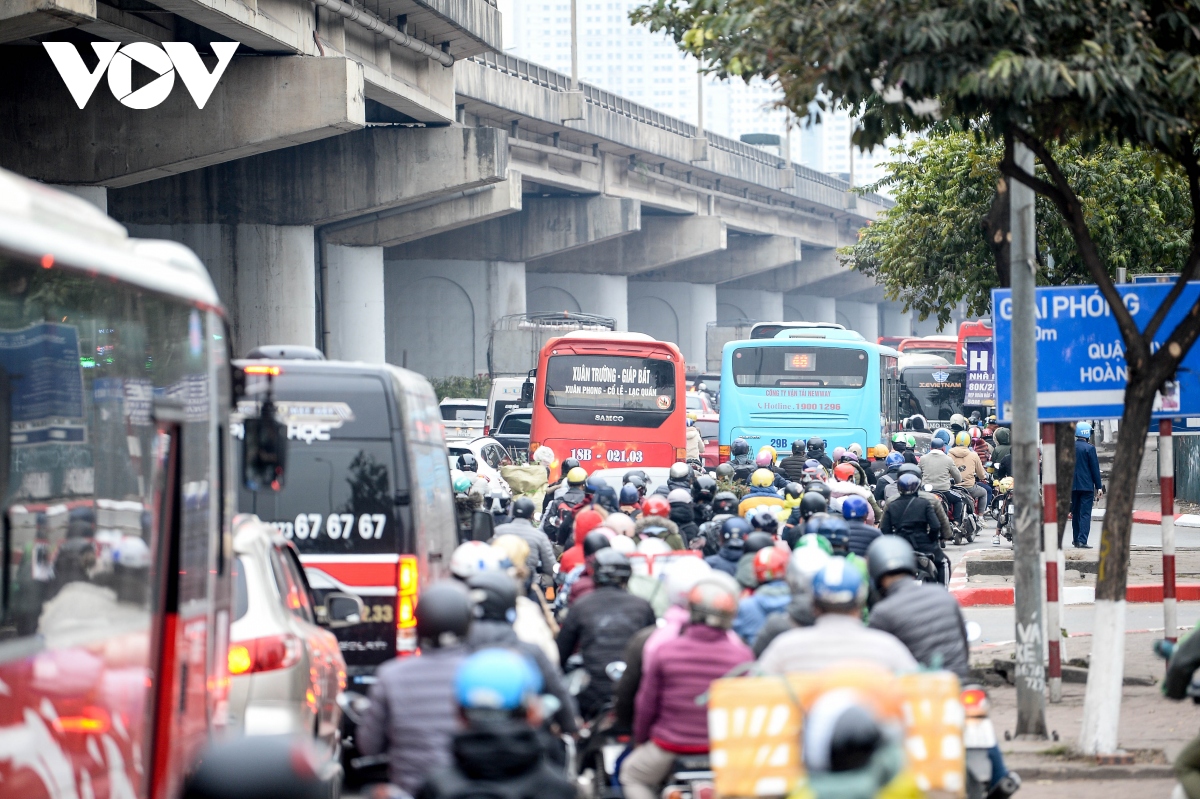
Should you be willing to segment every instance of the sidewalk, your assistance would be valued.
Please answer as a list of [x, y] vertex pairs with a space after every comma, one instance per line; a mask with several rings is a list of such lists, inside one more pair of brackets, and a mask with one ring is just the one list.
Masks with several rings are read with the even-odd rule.
[[[991, 716], [1009, 767], [1021, 773], [1027, 784], [1045, 780], [1054, 782], [1087, 780], [1092, 782], [1113, 780], [1122, 781], [1124, 793], [1097, 792], [1092, 788], [1081, 794], [1091, 797], [1126, 796], [1134, 788], [1127, 780], [1139, 780], [1138, 792], [1146, 799], [1168, 796], [1173, 778], [1169, 763], [1190, 739], [1200, 733], [1200, 706], [1189, 701], [1175, 702], [1162, 697], [1159, 684], [1165, 664], [1152, 653], [1151, 645], [1162, 633], [1131, 633], [1126, 636], [1125, 673], [1127, 678], [1155, 679], [1154, 686], [1127, 685], [1124, 689], [1120, 720], [1119, 746], [1136, 757], [1133, 766], [1097, 766], [1095, 762], [1074, 752], [1081, 726], [1085, 684], [1064, 683], [1062, 703], [1046, 703], [1046, 720], [1051, 739], [1044, 741], [1005, 741], [1004, 734], [1015, 732], [1016, 712], [1016, 688], [1006, 685], [988, 688], [993, 710]], [[1013, 657], [1013, 644], [974, 648], [971, 659], [976, 667], [990, 667], [994, 659], [1007, 659]], [[1143, 791], [1143, 781], [1165, 781], [1166, 790]]]

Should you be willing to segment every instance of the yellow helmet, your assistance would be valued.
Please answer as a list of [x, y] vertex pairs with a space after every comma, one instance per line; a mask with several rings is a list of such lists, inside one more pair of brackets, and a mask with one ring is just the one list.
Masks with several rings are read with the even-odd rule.
[[765, 445], [759, 449], [759, 454], [766, 452], [771, 456], [772, 464], [776, 461], [778, 456], [777, 452], [773, 446]]
[[877, 444], [874, 448], [874, 458], [881, 460], [886, 459], [890, 451], [887, 445], [883, 444]]
[[569, 470], [567, 477], [567, 481], [569, 485], [575, 486], [584, 484], [587, 480], [587, 473], [583, 468], [578, 466]]
[[971, 444], [971, 438], [968, 432], [964, 431], [959, 431], [955, 437], [955, 442], [956, 446], [969, 447]]
[[751, 484], [756, 487], [768, 487], [774, 485], [775, 475], [771, 470], [764, 468], [759, 468], [754, 471], [751, 477]]

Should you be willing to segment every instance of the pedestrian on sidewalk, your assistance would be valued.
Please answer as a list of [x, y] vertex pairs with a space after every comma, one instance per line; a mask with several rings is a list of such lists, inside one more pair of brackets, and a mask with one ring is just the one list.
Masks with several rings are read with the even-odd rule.
[[1096, 448], [1090, 441], [1093, 429], [1089, 423], [1080, 421], [1076, 425], [1076, 458], [1071, 500], [1073, 543], [1076, 548], [1091, 549], [1087, 542], [1090, 534], [1092, 509], [1094, 501], [1098, 501], [1103, 493], [1103, 487]]

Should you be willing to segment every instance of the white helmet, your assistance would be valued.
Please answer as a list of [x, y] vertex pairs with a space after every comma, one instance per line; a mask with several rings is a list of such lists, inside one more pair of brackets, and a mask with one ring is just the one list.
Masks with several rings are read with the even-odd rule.
[[637, 545], [632, 538], [624, 535], [617, 535], [610, 540], [610, 547], [624, 555], [629, 555], [637, 552]]
[[647, 538], [637, 543], [637, 552], [646, 555], [656, 555], [669, 553], [674, 551], [671, 546], [661, 539], [657, 538]]
[[544, 445], [536, 450], [533, 455], [533, 461], [544, 466], [550, 466], [554, 460], [554, 453], [552, 449]]
[[635, 533], [635, 523], [629, 516], [623, 513], [618, 512], [616, 513], [610, 513], [604, 522], [604, 526], [614, 531], [620, 536], [624, 537], [627, 536], [632, 538]]
[[667, 496], [668, 503], [672, 505], [677, 504], [691, 504], [693, 500], [692, 494], [688, 490], [681, 488], [671, 489]]
[[453, 575], [464, 581], [483, 571], [492, 570], [497, 570], [501, 568], [501, 558], [499, 553], [489, 545], [481, 541], [469, 541], [462, 544], [454, 550], [450, 563], [450, 570]]
[[711, 575], [712, 567], [699, 557], [684, 557], [676, 560], [667, 566], [664, 572], [663, 577], [669, 604], [682, 607], [688, 607], [688, 595], [692, 588], [702, 580]]

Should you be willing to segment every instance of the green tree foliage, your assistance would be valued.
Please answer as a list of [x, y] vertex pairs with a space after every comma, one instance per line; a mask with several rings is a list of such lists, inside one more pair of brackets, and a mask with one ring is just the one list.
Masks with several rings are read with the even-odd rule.
[[[903, 302], [923, 319], [934, 316], [944, 325], [949, 322], [952, 307], [964, 301], [972, 317], [990, 315], [990, 290], [1001, 285], [993, 253], [984, 236], [982, 222], [993, 202], [1003, 154], [1002, 144], [942, 124], [927, 137], [894, 148], [887, 176], [869, 190], [889, 189], [897, 203], [879, 221], [861, 231], [858, 243], [841, 251], [843, 260], [876, 279], [891, 299]], [[1085, 219], [1112, 277], [1120, 266], [1133, 273], [1178, 273], [1183, 267], [1189, 248], [1191, 209], [1185, 175], [1156, 153], [1103, 143], [1088, 152], [1075, 140], [1051, 148], [1083, 205]], [[1092, 281], [1070, 230], [1047, 197], [1039, 197], [1037, 214], [1040, 285], [1086, 284]]]

